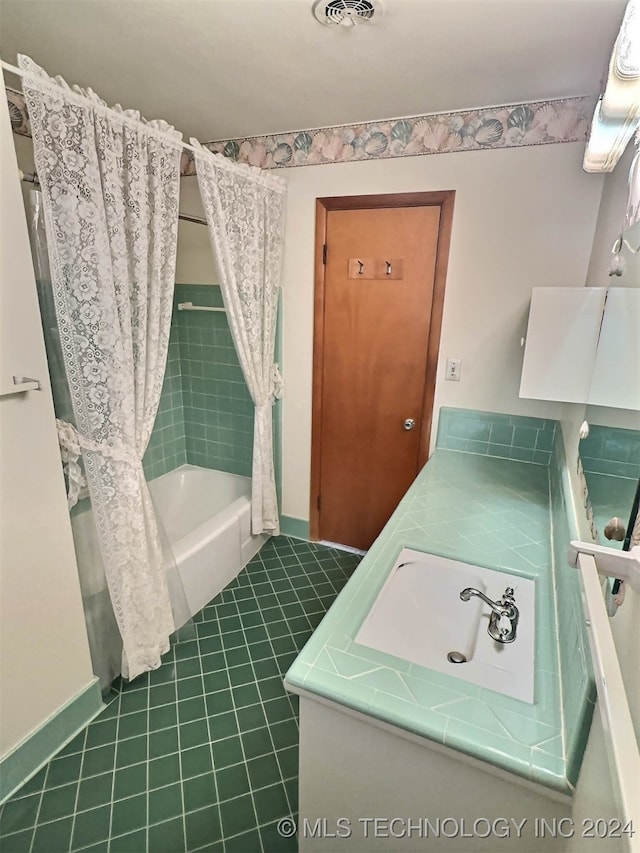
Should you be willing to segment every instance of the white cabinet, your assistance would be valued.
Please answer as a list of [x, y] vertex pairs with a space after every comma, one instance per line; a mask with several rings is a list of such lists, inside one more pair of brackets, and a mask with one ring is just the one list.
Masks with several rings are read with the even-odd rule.
[[[535, 838], [535, 827], [546, 821], [546, 826], [570, 826], [571, 804], [570, 798], [451, 748], [418, 736], [320, 697], [300, 692], [299, 813], [299, 853], [390, 853], [490, 853], [507, 848], [512, 853], [566, 853], [567, 841], [559, 832], [555, 837]], [[503, 826], [510, 818], [521, 824], [522, 832], [512, 832], [504, 848], [488, 827]], [[613, 847], [596, 845], [586, 847], [586, 853], [614, 852]]]
[[633, 288], [550, 288], [533, 288], [519, 397], [589, 404], [628, 409], [640, 409], [640, 290]]
[[528, 398], [581, 403], [587, 402], [591, 385], [595, 361], [597, 343], [606, 295], [606, 288], [584, 288], [542, 287], [533, 289], [519, 396]]

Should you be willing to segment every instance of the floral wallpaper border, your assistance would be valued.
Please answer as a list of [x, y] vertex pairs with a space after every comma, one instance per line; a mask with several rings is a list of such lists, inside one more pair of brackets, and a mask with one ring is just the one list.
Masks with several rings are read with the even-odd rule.
[[[443, 113], [263, 136], [204, 142], [207, 148], [239, 162], [268, 169], [478, 150], [505, 148], [568, 142], [585, 142], [597, 96], [576, 97]], [[30, 126], [24, 98], [20, 92], [7, 87], [6, 91], [13, 132], [30, 137]], [[192, 153], [185, 150], [182, 165], [183, 176], [196, 174]]]
[[205, 143], [206, 147], [237, 161], [267, 169], [401, 157], [474, 150], [506, 148], [565, 142], [585, 142], [596, 101], [595, 95], [504, 106], [482, 108], [303, 131]]

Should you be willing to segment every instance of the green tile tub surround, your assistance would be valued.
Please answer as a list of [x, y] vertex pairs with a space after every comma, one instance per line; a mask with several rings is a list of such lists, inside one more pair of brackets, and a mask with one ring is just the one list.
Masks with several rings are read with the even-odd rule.
[[144, 470], [147, 479], [153, 479], [187, 463], [185, 428], [178, 333], [174, 310], [171, 328], [165, 376], [155, 423], [143, 461]]
[[[154, 428], [143, 461], [146, 477], [151, 479], [186, 463], [186, 453], [180, 372], [180, 357], [177, 330], [172, 319], [165, 377]], [[70, 394], [65, 371], [53, 303], [49, 295], [43, 295], [43, 290], [50, 292], [50, 284], [39, 280], [37, 283], [53, 399], [56, 416], [64, 420], [73, 420]]]
[[[224, 314], [181, 312], [177, 311], [177, 303], [187, 301], [200, 305], [222, 306], [220, 287], [211, 285], [176, 285], [165, 376], [155, 423], [143, 461], [146, 479], [158, 477], [188, 462], [246, 476], [251, 476], [254, 407], [244, 380]], [[59, 417], [68, 418], [68, 389], [60, 356], [50, 340], [49, 366], [56, 413]]]
[[580, 442], [579, 453], [585, 473], [605, 474], [610, 476], [637, 480], [640, 476], [640, 430], [621, 429], [591, 424], [588, 437]]
[[[552, 563], [548, 468], [484, 455], [438, 449], [418, 476], [332, 608], [287, 673], [285, 682], [289, 689], [310, 692], [472, 756], [564, 794], [571, 794], [578, 760], [565, 752]], [[535, 704], [529, 704], [354, 643], [354, 638], [403, 546], [535, 579], [536, 601]]]
[[[179, 344], [187, 462], [193, 464], [251, 477], [253, 446], [254, 407], [236, 353], [225, 313], [177, 311], [177, 307], [174, 311], [174, 321], [177, 327]], [[218, 285], [176, 285], [174, 305], [180, 302], [191, 302], [195, 305], [218, 307], [224, 306]]]
[[[176, 285], [165, 377], [154, 428], [143, 460], [147, 480], [158, 477], [188, 462], [246, 476], [251, 476], [254, 408], [237, 357], [224, 314], [181, 312], [177, 310], [177, 302], [190, 301], [197, 305], [223, 306], [219, 285]], [[47, 334], [47, 354], [56, 414], [65, 420], [70, 417], [70, 400], [61, 354], [56, 339]], [[51, 307], [46, 300], [43, 311]]]
[[437, 444], [440, 448], [546, 465], [550, 462], [557, 422], [553, 420], [454, 408], [442, 407], [439, 413]]

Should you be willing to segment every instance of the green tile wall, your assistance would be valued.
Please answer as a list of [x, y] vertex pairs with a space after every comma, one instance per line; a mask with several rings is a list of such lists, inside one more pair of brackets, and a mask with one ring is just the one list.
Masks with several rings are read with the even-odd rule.
[[[187, 462], [246, 476], [251, 476], [254, 408], [237, 357], [225, 315], [220, 313], [179, 312], [174, 306], [165, 378], [155, 424], [143, 462], [147, 479], [153, 479]], [[53, 305], [45, 284], [39, 283], [38, 287], [56, 415], [64, 419], [71, 418], [71, 405], [62, 359]], [[208, 285], [176, 285], [174, 304], [190, 301], [198, 305], [222, 306], [220, 287]]]
[[553, 420], [444, 407], [440, 409], [437, 438], [437, 446], [445, 449], [462, 451], [544, 465], [549, 464], [554, 444], [554, 439], [557, 423]]
[[[251, 476], [252, 458], [254, 407], [239, 364], [225, 313], [176, 311], [174, 315], [179, 341], [187, 462], [246, 476]], [[210, 285], [176, 285], [176, 302], [191, 302], [195, 305], [221, 307], [223, 303], [219, 287]]]
[[593, 425], [590, 428], [589, 436], [580, 442], [580, 455], [584, 471], [588, 473], [605, 474], [612, 476], [628, 478], [637, 480], [640, 476], [640, 430], [632, 430]]
[[178, 331], [174, 317], [172, 322], [165, 377], [154, 428], [143, 461], [144, 470], [147, 479], [152, 479], [178, 467], [187, 461], [180, 358]]
[[569, 484], [561, 430], [560, 426], [556, 432], [552, 463], [549, 467], [557, 618], [564, 725], [565, 754], [573, 759], [573, 765], [567, 768], [567, 776], [574, 781], [577, 777], [589, 732], [596, 694], [587, 632], [582, 604], [578, 571], [569, 565], [567, 559], [568, 542], [579, 535], [570, 522], [570, 513], [567, 503]]
[[[180, 357], [177, 330], [172, 322], [166, 372], [155, 426], [143, 462], [146, 476], [150, 479], [173, 469], [186, 462], [186, 450], [180, 374]], [[64, 365], [50, 282], [37, 280], [37, 289], [55, 412], [56, 417], [73, 422], [72, 405]]]

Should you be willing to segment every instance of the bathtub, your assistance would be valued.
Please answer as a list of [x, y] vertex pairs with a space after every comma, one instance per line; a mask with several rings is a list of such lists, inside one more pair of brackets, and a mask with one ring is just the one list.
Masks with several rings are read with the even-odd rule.
[[229, 584], [260, 549], [268, 536], [251, 534], [251, 482], [249, 478], [186, 464], [151, 481], [149, 485], [156, 510], [171, 544], [186, 597], [190, 615], [194, 615]]
[[[184, 589], [190, 616], [194, 615], [223, 589], [258, 551], [268, 537], [251, 535], [251, 483], [249, 478], [186, 464], [149, 482], [149, 486], [154, 504], [170, 543]], [[86, 619], [93, 654], [100, 649], [114, 648], [113, 659], [119, 660], [119, 635], [111, 608], [92, 511], [88, 508], [74, 514], [72, 524]]]
[[[178, 628], [190, 617], [194, 615], [229, 584], [266, 541], [267, 535], [251, 535], [251, 479], [187, 464], [151, 481], [149, 485], [155, 507], [170, 542], [185, 595], [175, 593], [174, 614], [179, 621]], [[122, 643], [111, 604], [102, 562], [92, 509], [88, 506], [74, 513], [71, 520], [87, 631], [94, 673], [99, 677], [101, 688], [105, 691], [121, 671]], [[189, 610], [185, 614], [184, 597]]]

